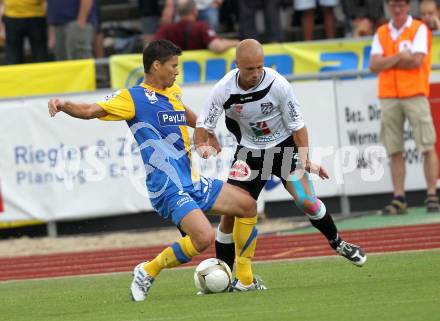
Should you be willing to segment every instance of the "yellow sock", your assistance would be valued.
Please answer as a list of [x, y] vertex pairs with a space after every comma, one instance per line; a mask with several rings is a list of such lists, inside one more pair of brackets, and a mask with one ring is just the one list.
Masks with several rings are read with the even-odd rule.
[[243, 285], [250, 285], [253, 281], [253, 276], [251, 264], [251, 261], [254, 255], [256, 244], [256, 239], [258, 232], [255, 226], [257, 221], [257, 217], [249, 218], [242, 218], [236, 217], [235, 220], [233, 232], [233, 236], [235, 244], [236, 260], [236, 275]]
[[176, 242], [171, 246], [163, 250], [156, 258], [144, 265], [144, 268], [147, 273], [154, 278], [159, 274], [162, 269], [166, 268], [170, 268], [189, 262], [195, 256], [199, 254], [195, 248], [189, 236], [185, 236]]

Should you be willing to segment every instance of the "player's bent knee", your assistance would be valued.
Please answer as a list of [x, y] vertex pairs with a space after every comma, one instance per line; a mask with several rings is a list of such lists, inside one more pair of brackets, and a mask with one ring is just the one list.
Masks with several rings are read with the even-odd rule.
[[313, 220], [319, 220], [323, 218], [325, 216], [326, 212], [326, 208], [323, 202], [316, 198], [316, 202], [306, 202], [309, 204], [303, 204], [304, 206], [304, 211], [309, 218]]
[[319, 211], [320, 205], [319, 200], [316, 199], [315, 201], [304, 200], [301, 204], [303, 210], [306, 214], [313, 215], [317, 214]]
[[257, 209], [256, 202], [254, 199], [250, 198], [245, 200], [244, 200], [242, 204], [242, 212], [240, 216], [241, 217], [248, 218], [255, 217], [257, 214]]

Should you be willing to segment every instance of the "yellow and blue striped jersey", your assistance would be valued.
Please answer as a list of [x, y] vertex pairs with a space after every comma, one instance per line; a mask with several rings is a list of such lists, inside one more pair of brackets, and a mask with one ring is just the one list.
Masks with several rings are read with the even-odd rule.
[[158, 90], [143, 83], [140, 85], [118, 91], [106, 100], [98, 103], [108, 114], [100, 119], [109, 121], [126, 120], [139, 146], [147, 175], [147, 185], [151, 198], [159, 197], [164, 191], [181, 191], [193, 184], [193, 179], [196, 175], [191, 168], [191, 158], [190, 141], [185, 114], [185, 108], [181, 100], [181, 89], [176, 85], [164, 90]]

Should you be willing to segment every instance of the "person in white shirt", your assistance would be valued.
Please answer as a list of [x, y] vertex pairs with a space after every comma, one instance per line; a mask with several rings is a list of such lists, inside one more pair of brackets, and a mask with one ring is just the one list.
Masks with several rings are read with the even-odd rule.
[[411, 126], [414, 140], [417, 149], [423, 156], [423, 166], [425, 178], [427, 185], [427, 194], [425, 199], [426, 211], [430, 213], [438, 213], [440, 209], [439, 198], [437, 194], [437, 181], [439, 169], [438, 158], [435, 148], [436, 140], [436, 134], [428, 98], [430, 89], [429, 78], [431, 68], [432, 36], [431, 32], [423, 22], [413, 18], [410, 14], [410, 0], [386, 0], [386, 6], [392, 18], [388, 23], [379, 27], [373, 38], [370, 59], [370, 70], [378, 74], [378, 95], [381, 112], [380, 123], [380, 139], [386, 150], [389, 157], [390, 170], [393, 189], [393, 197], [391, 201], [382, 211], [382, 215], [393, 215], [406, 214], [408, 205], [405, 194], [405, 185], [406, 169], [404, 153], [405, 149], [405, 141], [404, 124], [407, 118]]
[[[237, 69], [232, 70], [216, 84], [197, 119], [194, 140], [197, 152], [205, 159], [220, 149], [214, 131], [221, 114], [225, 112], [227, 129], [235, 135], [238, 144], [231, 167], [228, 182], [244, 189], [256, 200], [267, 181], [273, 175], [279, 177], [287, 190], [292, 196], [296, 204], [309, 218], [313, 226], [319, 230], [328, 240], [331, 246], [340, 254], [356, 265], [361, 266], [366, 262], [366, 255], [360, 247], [342, 240], [331, 216], [326, 210], [324, 203], [317, 198], [308, 172], [317, 173], [323, 180], [329, 177], [325, 169], [310, 162], [308, 158], [308, 135], [298, 102], [294, 94], [292, 86], [286, 79], [273, 69], [264, 67], [264, 53], [261, 44], [253, 39], [246, 39], [239, 43], [236, 50]], [[217, 256], [232, 267], [234, 259], [232, 237], [233, 221], [223, 216], [217, 232], [216, 245]]]
[[207, 21], [213, 30], [218, 33], [219, 31], [219, 15], [220, 7], [222, 6], [223, 0], [196, 0], [196, 2], [198, 13], [198, 20]]

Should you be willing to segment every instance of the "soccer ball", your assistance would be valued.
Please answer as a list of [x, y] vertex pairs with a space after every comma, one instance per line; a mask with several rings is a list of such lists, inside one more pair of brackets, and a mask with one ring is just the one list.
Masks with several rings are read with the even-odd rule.
[[226, 263], [219, 259], [214, 258], [210, 258], [201, 262], [196, 268], [194, 275], [194, 279], [196, 288], [203, 294], [224, 292], [228, 289], [231, 283], [232, 274], [230, 269]]

